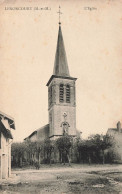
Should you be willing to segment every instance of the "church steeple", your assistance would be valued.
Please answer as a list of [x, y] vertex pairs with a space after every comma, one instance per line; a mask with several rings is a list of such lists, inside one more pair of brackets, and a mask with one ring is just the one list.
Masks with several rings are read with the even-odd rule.
[[67, 60], [65, 49], [64, 44], [62, 33], [61, 27], [61, 23], [59, 21], [59, 30], [58, 34], [57, 47], [56, 51], [55, 60], [54, 66], [53, 75], [68, 77], [70, 76], [69, 73], [68, 65]]
[[[75, 82], [77, 79], [70, 76], [68, 66], [66, 54], [64, 44], [61, 28], [60, 16], [61, 12], [60, 11], [60, 6], [59, 8], [59, 28], [57, 44], [55, 59], [53, 74], [50, 78], [47, 84], [48, 88], [48, 102], [49, 122], [49, 133], [50, 133], [49, 137], [54, 139], [65, 134], [65, 132], [70, 135], [72, 136], [76, 136], [76, 107], [75, 86]], [[65, 114], [65, 119], [63, 118], [64, 116]]]

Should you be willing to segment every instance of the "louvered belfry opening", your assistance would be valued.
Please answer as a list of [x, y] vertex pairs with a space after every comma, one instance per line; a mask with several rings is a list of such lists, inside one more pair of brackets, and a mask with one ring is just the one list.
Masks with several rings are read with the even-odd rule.
[[70, 103], [70, 86], [68, 84], [66, 87], [66, 102], [69, 103]]
[[64, 86], [65, 85], [61, 84], [60, 85], [59, 98], [59, 100], [60, 102], [64, 102]]

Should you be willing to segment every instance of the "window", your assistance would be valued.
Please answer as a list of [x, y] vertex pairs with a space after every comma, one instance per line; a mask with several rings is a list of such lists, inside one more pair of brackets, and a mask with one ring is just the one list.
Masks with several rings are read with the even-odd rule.
[[0, 150], [1, 148], [1, 131], [0, 133]]
[[52, 113], [50, 111], [49, 118], [49, 122], [51, 129], [52, 127]]
[[49, 103], [49, 107], [52, 103], [52, 86], [51, 86], [48, 91]]
[[70, 86], [68, 84], [66, 87], [66, 102], [69, 103], [70, 103]]
[[52, 104], [52, 87], [51, 85], [50, 92], [50, 98]]
[[60, 84], [59, 95], [59, 101], [62, 102], [64, 101], [64, 85], [62, 84]]
[[50, 129], [50, 136], [52, 133], [52, 113], [50, 111], [49, 115], [49, 119]]

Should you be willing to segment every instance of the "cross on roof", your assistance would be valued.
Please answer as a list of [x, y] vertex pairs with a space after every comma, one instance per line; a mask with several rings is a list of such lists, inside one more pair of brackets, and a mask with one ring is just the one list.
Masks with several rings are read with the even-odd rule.
[[60, 17], [62, 13], [60, 10], [61, 8], [59, 5], [59, 12], [57, 12], [59, 15], [59, 26], [61, 24]]

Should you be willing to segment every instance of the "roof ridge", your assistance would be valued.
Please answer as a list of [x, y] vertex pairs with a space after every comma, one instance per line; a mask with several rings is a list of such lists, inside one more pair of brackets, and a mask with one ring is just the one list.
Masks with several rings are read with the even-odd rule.
[[44, 128], [44, 127], [49, 125], [49, 123], [41, 127], [34, 131], [37, 131], [43, 128]]

